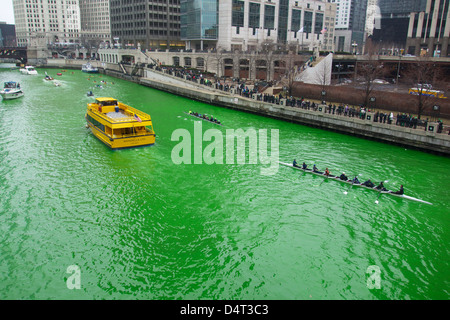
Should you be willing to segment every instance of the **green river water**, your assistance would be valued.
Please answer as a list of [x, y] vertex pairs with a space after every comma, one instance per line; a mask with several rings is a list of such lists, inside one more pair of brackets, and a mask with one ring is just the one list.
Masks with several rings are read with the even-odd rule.
[[[450, 159], [430, 154], [209, 105], [103, 75], [90, 75], [70, 70], [57, 77], [55, 69], [38, 69], [39, 76], [20, 75], [19, 70], [0, 70], [0, 81], [20, 81], [26, 95], [20, 99], [0, 102], [0, 299], [355, 299], [446, 299], [450, 297], [449, 233], [450, 189], [447, 182]], [[430, 205], [410, 201], [364, 189], [334, 181], [280, 166], [275, 175], [262, 175], [260, 170], [265, 164], [179, 164], [172, 163], [171, 151], [179, 143], [170, 139], [175, 129], [186, 129], [194, 135], [194, 119], [182, 113], [189, 110], [212, 114], [224, 123], [224, 127], [202, 122], [203, 131], [213, 128], [225, 133], [226, 129], [279, 129], [279, 161], [315, 163], [321, 169], [327, 167], [335, 174], [344, 171], [349, 175], [360, 175], [360, 179], [387, 180], [386, 187], [396, 189], [403, 183], [406, 194], [434, 203]], [[85, 128], [86, 104], [94, 99], [85, 95], [89, 89], [97, 96], [113, 97], [152, 115], [157, 142], [151, 147], [111, 151]], [[80, 273], [80, 289], [69, 289], [70, 266], [78, 266]], [[62, 84], [59, 88], [43, 80], [46, 71]], [[370, 286], [374, 275], [367, 271], [374, 266], [378, 269], [378, 286]], [[106, 81], [103, 89], [94, 87], [102, 80]]]

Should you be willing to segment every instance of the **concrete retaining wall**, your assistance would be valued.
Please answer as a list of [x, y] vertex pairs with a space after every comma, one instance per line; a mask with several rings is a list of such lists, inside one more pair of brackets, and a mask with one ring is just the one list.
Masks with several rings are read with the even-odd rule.
[[[403, 146], [448, 156], [450, 155], [450, 135], [436, 133], [419, 129], [414, 129], [380, 123], [324, 113], [262, 102], [217, 90], [189, 81], [150, 70], [145, 71], [146, 78], [137, 77], [124, 74], [118, 64], [104, 63], [94, 61], [93, 65], [99, 68], [100, 72], [111, 76], [134, 82], [157, 89], [210, 104], [247, 112], [324, 129]], [[47, 59], [45, 66], [59, 68], [81, 69], [84, 60]], [[132, 66], [125, 66], [130, 75]]]
[[450, 155], [450, 135], [403, 127], [354, 118], [339, 116], [317, 111], [313, 111], [290, 107], [267, 103], [220, 92], [206, 89], [188, 87], [185, 85], [178, 85], [163, 79], [147, 79], [140, 80], [140, 84], [211, 104], [279, 119], [356, 136], [379, 141], [386, 142], [411, 148], [448, 156]]

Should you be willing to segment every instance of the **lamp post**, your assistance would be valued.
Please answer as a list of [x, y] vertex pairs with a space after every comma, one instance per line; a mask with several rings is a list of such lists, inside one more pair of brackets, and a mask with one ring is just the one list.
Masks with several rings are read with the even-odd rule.
[[353, 49], [352, 50], [354, 55], [358, 54], [357, 53], [357, 50], [358, 44], [354, 41], [353, 40], [352, 47]]
[[402, 55], [400, 53], [399, 56], [399, 61], [397, 70], [396, 83], [397, 88], [398, 86], [399, 79], [400, 75], [399, 73], [400, 71], [400, 67]]
[[341, 83], [340, 74], [342, 67], [342, 65], [341, 64], [337, 64], [336, 66], [338, 69], [338, 81], [339, 85]]

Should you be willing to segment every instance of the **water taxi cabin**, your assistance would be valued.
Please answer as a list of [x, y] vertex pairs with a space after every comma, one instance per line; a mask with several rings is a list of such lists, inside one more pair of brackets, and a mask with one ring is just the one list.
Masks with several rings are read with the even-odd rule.
[[151, 145], [155, 143], [155, 136], [150, 115], [117, 101], [116, 99], [105, 97], [101, 97], [96, 99], [94, 103], [89, 103], [87, 107], [86, 120], [94, 135], [101, 141], [113, 149], [117, 149]]

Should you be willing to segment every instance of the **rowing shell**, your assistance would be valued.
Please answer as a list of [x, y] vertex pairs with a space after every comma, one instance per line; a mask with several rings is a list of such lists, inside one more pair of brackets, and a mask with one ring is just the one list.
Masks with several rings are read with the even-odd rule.
[[218, 125], [223, 126], [223, 124], [222, 123], [218, 123], [202, 117], [191, 114], [187, 112], [183, 112], [186, 114], [199, 119], [212, 123]]
[[[392, 191], [382, 191], [380, 192], [376, 187], [372, 188], [361, 184], [358, 184], [354, 183], [350, 180], [345, 181], [340, 179], [339, 177], [333, 175], [329, 175], [328, 178], [331, 179], [337, 180], [341, 182], [368, 189], [377, 191], [383, 194], [387, 194], [398, 197], [418, 202], [427, 204], [432, 205], [432, 203], [410, 196], [392, 193]], [[292, 163], [290, 163], [278, 162], [282, 165], [296, 169], [305, 172], [310, 173], [324, 177], [328, 177], [325, 174], [317, 172], [312, 171], [312, 169], [304, 169], [300, 167], [294, 167]]]

